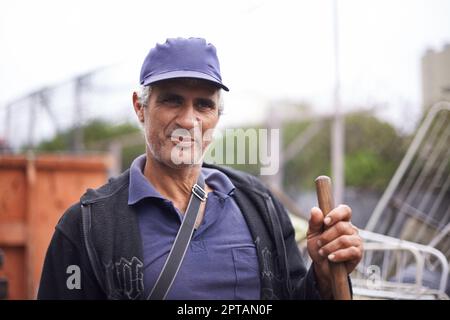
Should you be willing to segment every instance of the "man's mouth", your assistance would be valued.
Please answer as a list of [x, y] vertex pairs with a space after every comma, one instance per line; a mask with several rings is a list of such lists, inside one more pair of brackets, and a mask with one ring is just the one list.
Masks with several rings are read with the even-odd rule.
[[188, 148], [193, 146], [195, 142], [195, 141], [192, 137], [188, 136], [170, 136], [171, 141], [178, 147], [184, 147]]

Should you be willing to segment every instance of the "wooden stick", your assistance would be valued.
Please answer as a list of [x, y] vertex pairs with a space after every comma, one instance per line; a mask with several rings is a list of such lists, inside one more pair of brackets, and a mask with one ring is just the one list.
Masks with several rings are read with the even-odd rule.
[[[349, 285], [347, 272], [344, 263], [335, 263], [330, 261], [329, 264], [332, 275], [332, 286], [333, 296], [335, 300], [351, 300], [351, 295]], [[318, 200], [319, 206], [325, 217], [335, 206], [332, 192], [331, 179], [327, 176], [320, 176], [315, 179], [316, 189]]]

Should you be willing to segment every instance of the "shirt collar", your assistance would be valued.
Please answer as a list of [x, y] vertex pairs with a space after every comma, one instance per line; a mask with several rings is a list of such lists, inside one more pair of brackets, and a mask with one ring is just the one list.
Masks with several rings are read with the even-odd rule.
[[129, 194], [128, 200], [128, 204], [132, 205], [136, 203], [145, 198], [156, 198], [165, 199], [154, 187], [147, 178], [143, 174], [146, 161], [146, 155], [144, 154], [135, 159], [132, 164], [130, 168]]
[[[137, 157], [132, 163], [130, 169], [129, 191], [128, 202], [129, 206], [135, 204], [145, 198], [155, 198], [165, 200], [165, 199], [155, 188], [143, 173], [144, 171], [146, 160], [146, 155], [144, 154]], [[225, 197], [231, 195], [235, 188], [230, 179], [222, 172], [216, 169], [202, 167], [201, 173], [206, 183], [219, 195]]]

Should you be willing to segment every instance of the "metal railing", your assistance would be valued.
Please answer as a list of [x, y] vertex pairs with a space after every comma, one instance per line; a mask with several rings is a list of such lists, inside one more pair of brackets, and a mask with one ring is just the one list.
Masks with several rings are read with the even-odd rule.
[[[440, 207], [449, 191], [450, 181], [449, 167], [450, 155], [450, 125], [449, 120], [450, 102], [440, 102], [433, 106], [421, 125], [408, 150], [372, 214], [365, 228], [367, 230], [390, 235], [396, 237], [400, 237], [401, 228], [404, 224], [407, 215], [416, 217], [422, 221], [421, 231], [415, 234], [415, 243], [423, 238], [424, 228], [434, 217], [435, 219]], [[445, 226], [450, 218], [450, 211], [447, 207], [445, 212], [441, 212], [441, 216], [437, 219], [439, 223], [436, 228], [441, 229]], [[394, 208], [394, 222], [390, 219], [388, 211], [390, 205]], [[437, 186], [441, 187], [437, 195], [435, 190]], [[395, 208], [396, 202], [399, 206]]]
[[[449, 269], [449, 263], [443, 253], [433, 247], [419, 244], [383, 235], [360, 229], [360, 235], [365, 241], [363, 258], [351, 276], [355, 296], [368, 298], [389, 299], [448, 299], [446, 292]], [[425, 274], [434, 276], [435, 284], [426, 283]]]

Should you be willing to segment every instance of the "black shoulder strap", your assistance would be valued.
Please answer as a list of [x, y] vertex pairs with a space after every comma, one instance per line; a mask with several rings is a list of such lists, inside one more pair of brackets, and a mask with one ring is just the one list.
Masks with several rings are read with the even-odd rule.
[[196, 219], [199, 212], [201, 202], [206, 201], [207, 197], [204, 180], [200, 172], [200, 174], [197, 182], [192, 188], [192, 192], [188, 206], [182, 223], [176, 237], [173, 245], [160, 274], [154, 286], [147, 299], [150, 300], [164, 300], [177, 274], [183, 260], [192, 236]]

